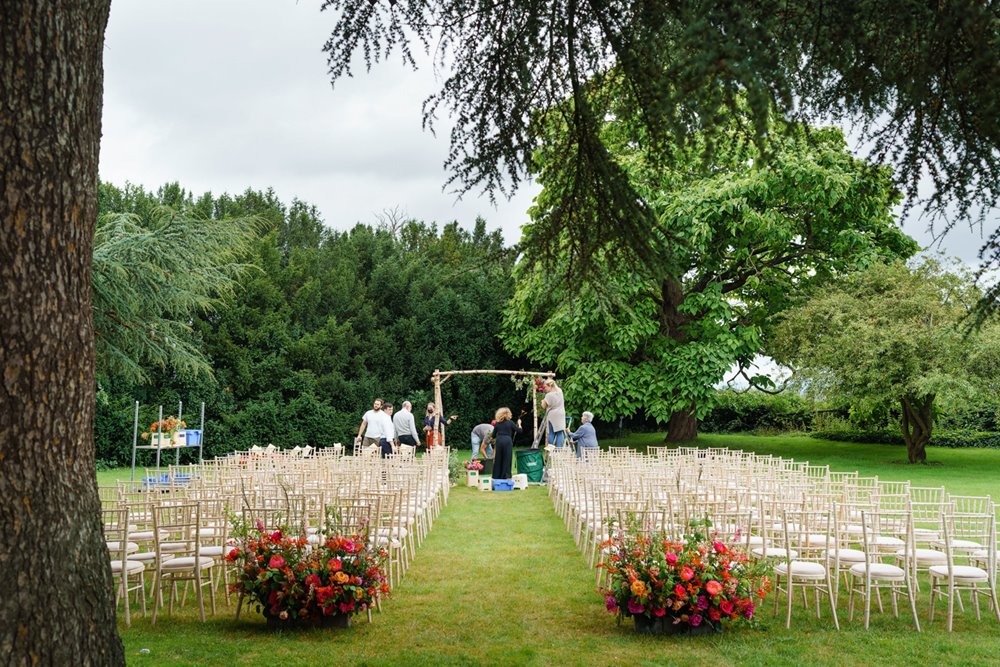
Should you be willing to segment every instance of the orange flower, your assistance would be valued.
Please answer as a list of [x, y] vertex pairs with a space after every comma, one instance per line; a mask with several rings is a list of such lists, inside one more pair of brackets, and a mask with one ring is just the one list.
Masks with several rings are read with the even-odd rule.
[[632, 581], [631, 590], [634, 595], [638, 597], [645, 597], [648, 593], [646, 586], [644, 582], [640, 580]]
[[349, 580], [349, 576], [343, 571], [338, 571], [333, 577], [336, 582], [340, 584], [345, 584]]

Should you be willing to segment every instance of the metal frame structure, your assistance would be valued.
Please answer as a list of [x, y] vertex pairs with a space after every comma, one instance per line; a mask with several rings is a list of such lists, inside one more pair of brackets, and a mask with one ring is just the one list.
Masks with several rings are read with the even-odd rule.
[[[159, 413], [157, 439], [157, 445], [138, 445], [139, 412], [140, 403], [136, 400], [134, 411], [133, 445], [132, 452], [131, 481], [134, 481], [137, 450], [156, 450], [156, 468], [159, 469], [161, 462], [161, 450], [176, 450], [175, 465], [179, 464], [180, 450], [198, 448], [198, 464], [202, 463], [203, 459], [205, 412], [205, 403], [201, 402], [199, 429], [200, 433], [199, 444], [180, 447], [170, 446], [165, 448], [162, 444], [163, 405], [159, 405]], [[179, 401], [178, 406], [177, 419], [182, 420], [183, 402]]]

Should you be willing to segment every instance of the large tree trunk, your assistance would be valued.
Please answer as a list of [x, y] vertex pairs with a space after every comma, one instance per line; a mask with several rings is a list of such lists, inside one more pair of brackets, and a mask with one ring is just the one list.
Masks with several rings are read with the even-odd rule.
[[665, 442], [677, 443], [682, 442], [687, 442], [693, 440], [697, 437], [697, 420], [692, 412], [688, 411], [680, 411], [672, 413], [667, 425], [667, 434], [665, 438]]
[[932, 408], [935, 395], [932, 394], [919, 399], [915, 399], [908, 397], [901, 398], [902, 413], [901, 424], [904, 440], [906, 444], [909, 463], [926, 463], [926, 453], [925, 448], [931, 437], [933, 423]]
[[[680, 307], [685, 297], [681, 282], [672, 278], [668, 278], [661, 284], [660, 315], [660, 326], [671, 339], [684, 342], [687, 338], [686, 326], [691, 319], [687, 314], [680, 311]], [[668, 420], [666, 437], [664, 441], [674, 443], [691, 441], [697, 437], [697, 420], [694, 415], [694, 405], [691, 408], [674, 412]]]
[[103, 538], [96, 485], [93, 422], [95, 401], [94, 348], [91, 305], [91, 266], [96, 211], [103, 80], [103, 42], [111, 0], [74, 1], [0, 0], [0, 526], [0, 568], [4, 582], [0, 602], [0, 661], [13, 665], [124, 665], [123, 647], [117, 633], [109, 558]]

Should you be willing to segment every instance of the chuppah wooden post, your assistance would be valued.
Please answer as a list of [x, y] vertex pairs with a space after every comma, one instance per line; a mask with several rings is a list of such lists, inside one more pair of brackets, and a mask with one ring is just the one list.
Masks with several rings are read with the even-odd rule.
[[[441, 433], [441, 445], [445, 446], [445, 435], [443, 426], [440, 424], [443, 411], [443, 407], [441, 389], [441, 377], [440, 372], [437, 368], [433, 374], [434, 384], [434, 398], [435, 408], [434, 427], [435, 434], [439, 429]], [[432, 442], [436, 441], [436, 436], [432, 435]]]
[[532, 377], [532, 382], [530, 388], [532, 396], [533, 427], [533, 434], [532, 447], [538, 440], [538, 413], [537, 388], [535, 385], [535, 377]]

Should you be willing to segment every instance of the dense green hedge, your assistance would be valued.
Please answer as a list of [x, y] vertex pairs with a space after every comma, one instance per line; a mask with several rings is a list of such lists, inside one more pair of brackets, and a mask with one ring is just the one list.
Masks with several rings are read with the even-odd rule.
[[[936, 432], [932, 437], [929, 446], [951, 448], [1000, 448], [1000, 433], [965, 430], [951, 430]], [[836, 441], [849, 442], [901, 445], [905, 444], [901, 433], [883, 430], [824, 430], [810, 433], [811, 437]]]
[[757, 391], [740, 393], [728, 390], [718, 392], [716, 404], [708, 415], [700, 421], [699, 428], [708, 432], [724, 433], [766, 431], [804, 431], [812, 428], [815, 406], [810, 400], [792, 392], [773, 395]]

